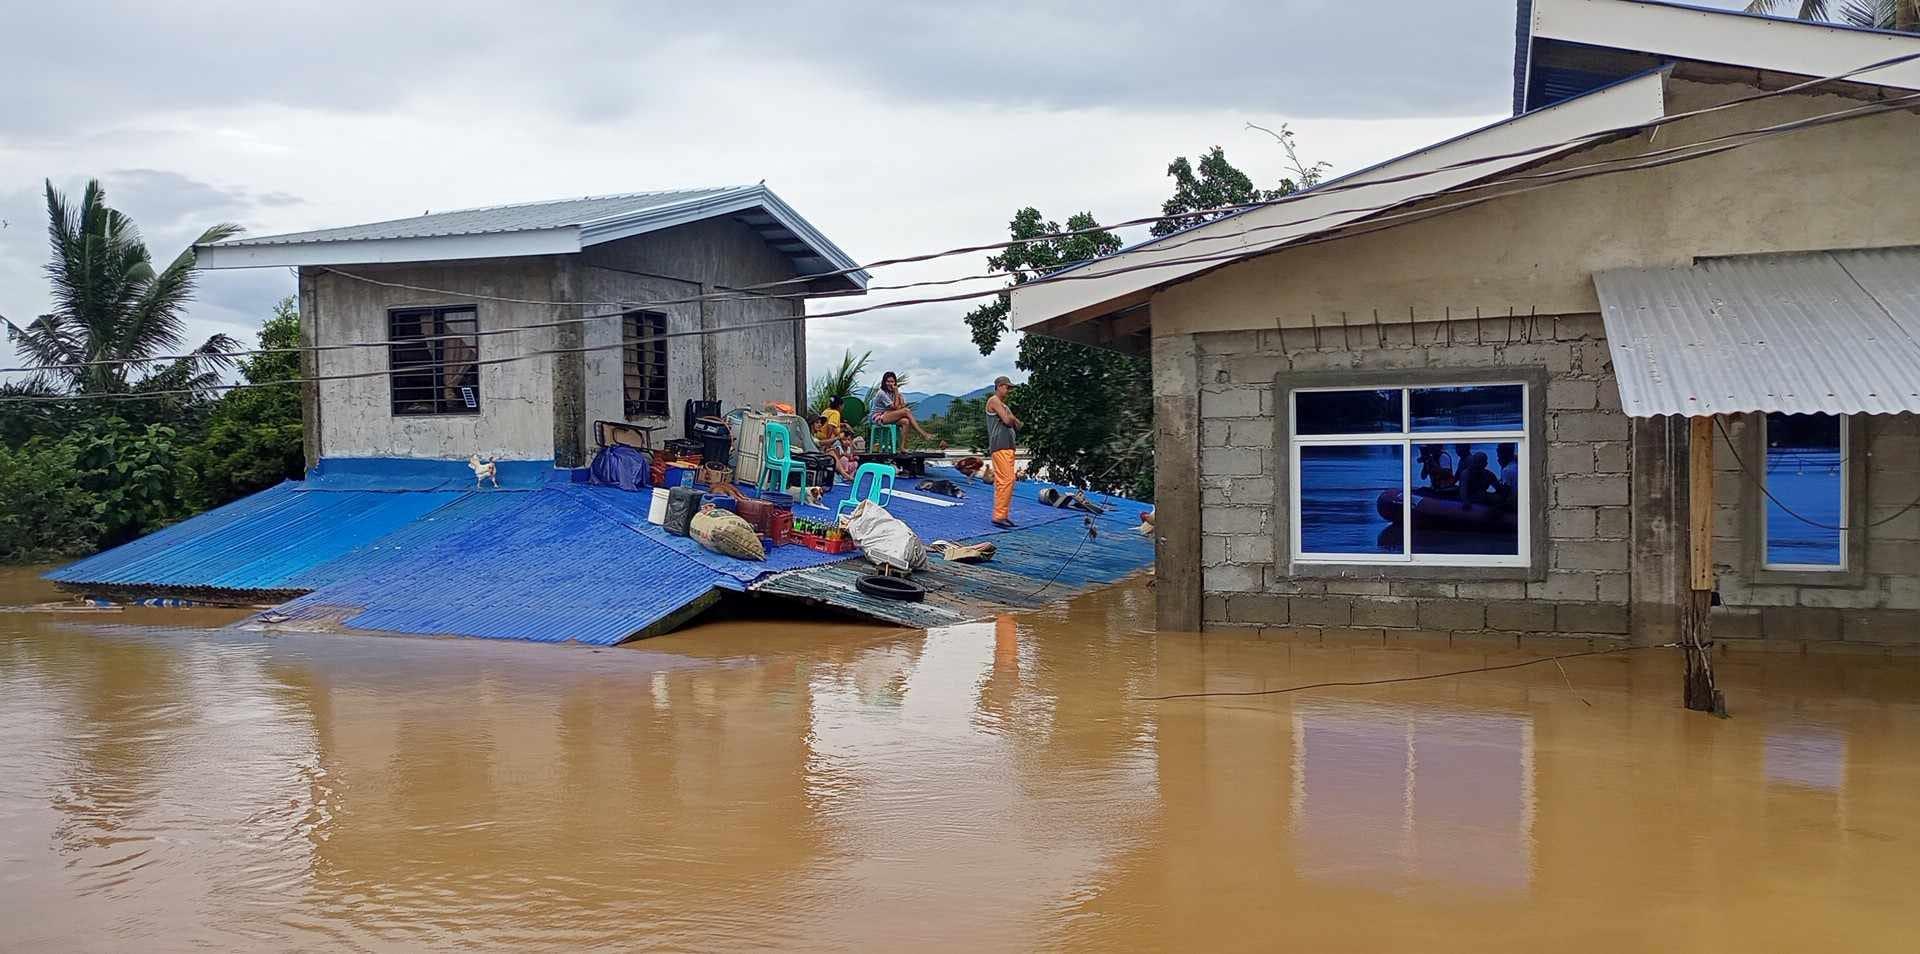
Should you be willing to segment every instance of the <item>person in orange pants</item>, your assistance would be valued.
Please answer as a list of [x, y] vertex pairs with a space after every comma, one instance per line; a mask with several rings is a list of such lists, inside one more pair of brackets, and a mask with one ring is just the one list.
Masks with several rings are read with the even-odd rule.
[[994, 383], [994, 394], [987, 400], [985, 409], [988, 420], [988, 448], [993, 465], [994, 495], [993, 526], [1010, 530], [1016, 526], [1009, 518], [1015, 477], [1015, 449], [1018, 431], [1023, 422], [1013, 414], [1008, 403], [1012, 382], [1005, 376], [999, 376]]

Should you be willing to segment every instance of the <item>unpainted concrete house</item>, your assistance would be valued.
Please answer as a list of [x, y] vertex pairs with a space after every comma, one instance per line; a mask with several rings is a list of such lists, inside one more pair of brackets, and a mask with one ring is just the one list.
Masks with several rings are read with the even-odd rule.
[[321, 349], [307, 359], [306, 421], [308, 465], [330, 458], [500, 459], [582, 467], [592, 454], [593, 422], [606, 419], [659, 427], [656, 438], [681, 437], [681, 409], [690, 397], [756, 408], [769, 399], [798, 404], [806, 389], [804, 300], [810, 296], [859, 292], [868, 280], [851, 259], [764, 185], [602, 196], [436, 213], [371, 224], [223, 241], [197, 248], [199, 267], [216, 269], [276, 266], [298, 267], [303, 344]]
[[1013, 322], [1019, 329], [1152, 356], [1156, 406], [1159, 624], [1165, 629], [1258, 628], [1277, 635], [1340, 632], [1375, 638], [1505, 640], [1547, 634], [1668, 642], [1681, 626], [1691, 592], [1713, 589], [1712, 637], [1757, 645], [1920, 643], [1920, 195], [1912, 178], [1920, 136], [1920, 38], [1631, 0], [1521, 0], [1512, 118], [1275, 202], [1146, 243], [1013, 291]]

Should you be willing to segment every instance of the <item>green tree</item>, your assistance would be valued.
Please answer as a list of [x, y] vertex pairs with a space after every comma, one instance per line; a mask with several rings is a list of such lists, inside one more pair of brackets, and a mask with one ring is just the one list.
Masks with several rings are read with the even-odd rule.
[[[1017, 366], [1028, 373], [1028, 382], [1014, 389], [1008, 400], [1027, 426], [1021, 437], [1035, 467], [1043, 468], [1052, 479], [1102, 490], [1151, 495], [1151, 368], [1147, 359], [1035, 335], [1022, 335], [1018, 345]], [[1065, 229], [1030, 206], [1017, 212], [1010, 223], [1010, 237], [1018, 242], [988, 259], [990, 269], [1010, 274], [1014, 285], [1034, 280], [1069, 264], [1110, 254], [1121, 246], [1118, 237], [1102, 229], [1090, 213], [1081, 212], [1067, 219]], [[981, 354], [991, 354], [1009, 330], [1010, 296], [1005, 293], [964, 316]]]
[[1277, 131], [1249, 123], [1249, 127], [1272, 135], [1287, 154], [1291, 175], [1282, 178], [1275, 189], [1259, 189], [1249, 176], [1229, 162], [1222, 147], [1215, 145], [1202, 154], [1197, 166], [1182, 155], [1168, 165], [1167, 175], [1175, 181], [1174, 195], [1163, 203], [1162, 214], [1169, 217], [1154, 224], [1149, 231], [1157, 237], [1202, 224], [1225, 213], [1212, 210], [1272, 201], [1316, 185], [1328, 167], [1323, 163], [1303, 165], [1296, 151], [1293, 132], [1283, 124]]
[[985, 399], [955, 398], [944, 415], [926, 422], [928, 429], [941, 441], [952, 448], [965, 449], [976, 454], [984, 451], [987, 439], [987, 430], [985, 414]]
[[100, 501], [76, 482], [76, 449], [72, 443], [39, 437], [18, 448], [0, 447], [0, 563], [48, 562], [85, 554], [97, 548], [103, 530], [99, 521]]
[[[47, 180], [45, 188], [51, 258], [45, 270], [52, 284], [53, 309], [23, 327], [6, 319], [8, 336], [18, 352], [37, 364], [61, 366], [40, 372], [41, 383], [58, 392], [93, 394], [149, 390], [209, 387], [233, 362], [224, 354], [235, 347], [231, 337], [215, 334], [183, 358], [141, 375], [148, 365], [119, 363], [177, 351], [184, 343], [184, 310], [195, 290], [194, 251], [189, 247], [163, 269], [156, 269], [136, 226], [126, 215], [106, 205], [106, 194], [97, 180], [90, 181], [77, 208]], [[239, 233], [238, 225], [218, 224], [204, 231], [197, 242], [217, 241]]]
[[278, 302], [259, 334], [260, 349], [282, 352], [256, 355], [240, 363], [241, 375], [248, 384], [269, 386], [233, 389], [213, 406], [203, 438], [188, 448], [186, 461], [199, 478], [200, 504], [215, 506], [303, 475], [305, 465], [300, 387], [279, 383], [299, 378], [299, 355], [293, 350], [299, 346], [299, 315], [292, 296]]
[[834, 398], [843, 398], [853, 394], [857, 386], [857, 380], [867, 369], [872, 354], [869, 350], [856, 358], [849, 349], [844, 352], [840, 364], [832, 370], [814, 380], [810, 388], [807, 400], [809, 409], [815, 415], [825, 410]]

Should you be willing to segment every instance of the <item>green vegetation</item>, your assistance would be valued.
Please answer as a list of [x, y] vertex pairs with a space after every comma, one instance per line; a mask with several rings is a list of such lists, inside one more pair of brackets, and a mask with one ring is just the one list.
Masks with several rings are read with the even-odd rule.
[[[1153, 419], [1150, 359], [1035, 335], [1021, 335], [1015, 364], [1030, 375], [1027, 382], [1012, 389], [1010, 403], [1027, 425], [1021, 436], [1036, 467], [1045, 468], [1054, 480], [1147, 499], [1153, 494]], [[1287, 154], [1292, 174], [1272, 189], [1259, 189], [1214, 146], [1195, 163], [1178, 156], [1166, 169], [1175, 184], [1174, 193], [1163, 205], [1163, 214], [1178, 217], [1155, 225], [1152, 232], [1159, 236], [1199, 224], [1222, 213], [1208, 211], [1278, 198], [1315, 184], [1325, 170], [1322, 165], [1303, 166], [1295, 152], [1292, 133], [1284, 127], [1273, 134]], [[1121, 248], [1120, 238], [1102, 228], [1089, 212], [1074, 214], [1063, 226], [1030, 207], [1019, 210], [1010, 222], [1010, 237], [1019, 243], [988, 259], [989, 269], [1008, 274], [1016, 286], [1077, 262], [1111, 254]], [[1004, 294], [964, 316], [981, 354], [991, 354], [1009, 331], [1010, 297]], [[984, 430], [983, 410], [969, 415]], [[965, 421], [958, 404], [947, 417]], [[1064, 231], [1080, 233], [1056, 238], [1041, 238]], [[954, 446], [972, 445], [943, 435]]]
[[954, 449], [964, 449], [976, 454], [984, 452], [987, 440], [984, 398], [956, 398], [942, 416], [931, 418], [923, 422], [937, 440]]
[[[27, 381], [0, 385], [0, 396], [36, 400], [0, 402], [0, 562], [33, 562], [68, 558], [118, 544], [303, 472], [300, 395], [295, 385], [233, 390], [220, 397], [224, 373], [236, 367], [248, 384], [296, 379], [299, 359], [294, 354], [259, 355], [236, 365], [231, 353], [241, 349], [229, 336], [215, 335], [180, 358], [163, 358], [183, 346], [184, 314], [194, 292], [193, 253], [185, 250], [163, 269], [156, 269], [134, 223], [105, 203], [105, 192], [93, 181], [77, 207], [47, 184], [53, 310], [22, 327], [6, 320], [8, 337], [28, 363], [45, 367]], [[298, 346], [298, 315], [291, 297], [278, 304], [259, 335], [263, 349]], [[203, 232], [201, 242], [236, 234], [237, 226], [221, 225]]]

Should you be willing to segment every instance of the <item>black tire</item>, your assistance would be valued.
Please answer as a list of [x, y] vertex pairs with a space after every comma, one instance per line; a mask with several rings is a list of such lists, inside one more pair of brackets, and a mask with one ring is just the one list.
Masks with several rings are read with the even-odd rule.
[[879, 575], [866, 575], [856, 579], [856, 588], [862, 593], [875, 597], [912, 602], [922, 601], [926, 594], [926, 589], [914, 581], [902, 578]]

